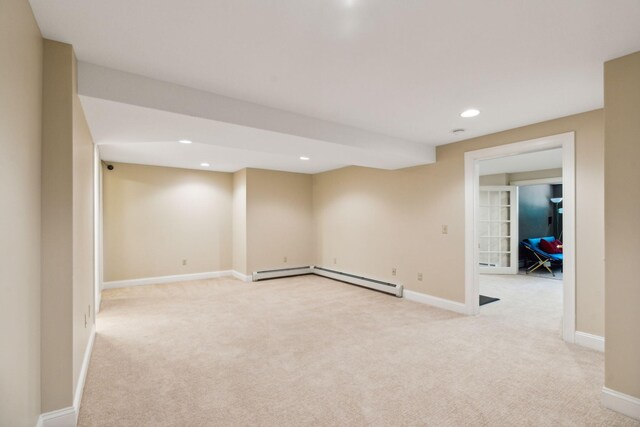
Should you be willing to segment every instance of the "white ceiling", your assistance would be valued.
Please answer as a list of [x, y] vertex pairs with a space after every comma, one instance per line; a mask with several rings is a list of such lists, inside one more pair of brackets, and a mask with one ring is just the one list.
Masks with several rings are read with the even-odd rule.
[[503, 157], [479, 162], [480, 176], [507, 173], [513, 173], [534, 171], [552, 169], [562, 168], [562, 149], [553, 149], [549, 150], [529, 153], [512, 156]]
[[[210, 163], [209, 169], [225, 171], [251, 167], [309, 173], [315, 173], [350, 165], [394, 169], [435, 162], [435, 149], [427, 145], [378, 134], [355, 128], [278, 110], [136, 75], [85, 63], [78, 62], [78, 90], [94, 140], [100, 147], [101, 158], [105, 160], [190, 168], [205, 162]], [[175, 152], [178, 141], [184, 139], [191, 140], [201, 148], [182, 148], [178, 157]], [[310, 157], [309, 161], [300, 161], [301, 156]]]
[[[378, 149], [374, 150], [323, 141], [211, 120], [80, 95], [80, 97], [94, 140], [98, 143], [102, 160], [108, 161], [233, 172], [246, 167], [252, 167], [304, 173], [317, 173], [350, 165], [356, 165], [383, 168], [399, 168], [413, 165], [417, 157]], [[179, 143], [180, 139], [188, 139], [193, 143], [188, 145]], [[209, 163], [210, 167], [200, 167], [201, 162]], [[307, 161], [300, 160], [300, 156], [310, 157]]]
[[[555, 0], [519, 1], [433, 0], [427, 1], [351, 0], [302, 1], [298, 0], [156, 0], [152, 2], [121, 0], [30, 0], [44, 37], [73, 44], [79, 60], [250, 102], [410, 142], [437, 145], [463, 139], [450, 133], [453, 128], [465, 128], [464, 139], [575, 113], [603, 107], [602, 69], [604, 61], [640, 50], [640, 0]], [[458, 114], [469, 106], [480, 109], [481, 116], [463, 120]], [[90, 127], [102, 126], [95, 117], [89, 120]]]

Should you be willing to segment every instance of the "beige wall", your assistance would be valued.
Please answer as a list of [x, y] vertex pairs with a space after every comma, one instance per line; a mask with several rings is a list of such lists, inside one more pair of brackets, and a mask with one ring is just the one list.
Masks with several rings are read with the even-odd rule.
[[94, 261], [93, 254], [93, 142], [76, 92], [75, 57], [71, 45], [44, 40], [44, 60], [42, 126], [42, 279], [41, 298], [41, 412], [47, 412], [71, 406], [78, 381], [83, 359], [93, 324]]
[[72, 285], [73, 263], [72, 245], [73, 241], [73, 152], [73, 91], [72, 87], [73, 53], [70, 45], [44, 40], [42, 163], [42, 304], [41, 320], [42, 336], [41, 340], [42, 352], [41, 364], [42, 378], [42, 411], [46, 412], [70, 406], [72, 402], [73, 384], [73, 304]]
[[247, 267], [249, 273], [265, 269], [295, 267], [313, 265], [312, 179], [311, 175], [255, 169], [246, 169], [247, 211]]
[[548, 169], [535, 171], [514, 173], [509, 174], [508, 180], [509, 182], [531, 180], [540, 179], [555, 178], [562, 179], [562, 168], [556, 168], [554, 169]]
[[2, 397], [0, 401], [0, 425], [35, 425], [39, 414], [71, 405], [92, 322], [84, 323], [84, 313], [92, 312], [93, 272], [92, 245], [92, 141], [75, 91], [74, 76], [75, 59], [70, 45], [42, 40], [28, 3], [10, 0], [0, 16], [0, 28], [9, 32], [0, 37], [0, 66], [5, 74], [0, 81], [0, 101], [1, 139], [15, 143], [2, 144], [2, 158], [7, 160], [0, 170], [8, 175], [1, 180], [3, 198], [11, 209], [2, 209], [0, 222], [4, 242], [13, 244], [2, 258], [2, 271], [11, 288], [3, 289], [11, 306], [2, 306], [1, 313], [10, 317], [3, 323], [12, 325], [1, 348], [15, 351], [0, 351], [0, 366], [10, 369], [2, 374]]
[[247, 265], [247, 251], [246, 247], [247, 239], [247, 214], [246, 193], [247, 195], [246, 185], [247, 171], [244, 169], [233, 174], [233, 214], [232, 225], [233, 239], [232, 243], [233, 261], [232, 266], [233, 270], [243, 274], [248, 274]]
[[91, 328], [94, 323], [95, 288], [94, 279], [94, 206], [94, 145], [84, 113], [76, 92], [75, 71], [72, 87], [74, 91], [73, 102], [73, 203], [73, 340], [73, 377], [74, 391], [79, 378], [85, 351], [87, 347], [91, 332]]
[[0, 192], [2, 199], [0, 214], [0, 270], [2, 274], [0, 281], [0, 322], [3, 326], [0, 337], [0, 426], [34, 426], [40, 411], [40, 173], [41, 147], [42, 38], [28, 3], [23, 0], [2, 0], [0, 23]]
[[479, 184], [482, 186], [492, 186], [509, 185], [509, 173], [503, 173], [501, 174], [483, 175], [479, 177]]
[[112, 281], [173, 275], [228, 270], [232, 268], [232, 195], [233, 189], [232, 174], [227, 173], [114, 163], [115, 169], [110, 171], [103, 167], [104, 237], [104, 281]]
[[[313, 264], [312, 190], [312, 175], [254, 169], [245, 169], [232, 174], [160, 167], [113, 163], [115, 169], [110, 171], [103, 167], [104, 236], [105, 282], [112, 281], [234, 269], [243, 274], [250, 274], [256, 270], [309, 265]], [[182, 265], [182, 259], [187, 259], [187, 266]]]
[[640, 399], [640, 334], [637, 329], [640, 324], [640, 282], [637, 268], [640, 257], [640, 123], [637, 116], [640, 109], [640, 52], [605, 63], [605, 185], [606, 219], [605, 223], [606, 239], [606, 313], [605, 386]]
[[[603, 336], [604, 326], [603, 280], [604, 276], [603, 248], [604, 240], [603, 136], [604, 126], [602, 109], [438, 147], [436, 164], [394, 171], [388, 171], [351, 167], [315, 175], [313, 181], [316, 246], [316, 265], [401, 283], [408, 289], [459, 302], [464, 302], [464, 152], [571, 131], [576, 131], [577, 291], [577, 330]], [[448, 224], [448, 235], [441, 234], [441, 227]], [[424, 273], [424, 281], [417, 281], [418, 272]], [[397, 278], [390, 275], [394, 266], [398, 273]]]
[[[459, 270], [464, 268], [462, 263], [456, 264], [457, 251], [463, 256], [463, 235], [462, 224], [456, 223], [456, 217], [463, 219], [462, 212], [455, 212], [457, 198], [464, 197], [462, 180], [448, 179], [441, 168], [448, 166], [439, 159], [437, 164], [394, 171], [387, 171], [356, 167], [350, 167], [314, 176], [314, 205], [316, 233], [316, 265], [403, 284], [409, 289], [453, 300], [464, 301], [464, 282]], [[449, 235], [441, 235], [441, 224], [449, 224]], [[424, 281], [419, 282], [416, 275], [420, 272], [424, 274]], [[392, 276], [392, 268], [397, 268], [397, 276]]]

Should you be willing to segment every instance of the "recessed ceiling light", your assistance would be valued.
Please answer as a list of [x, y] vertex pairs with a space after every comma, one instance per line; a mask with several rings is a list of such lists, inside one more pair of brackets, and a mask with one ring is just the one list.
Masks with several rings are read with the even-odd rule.
[[480, 114], [480, 111], [476, 109], [467, 109], [460, 114], [461, 117], [465, 118], [469, 118], [474, 117]]
[[208, 163], [204, 162], [200, 164], [200, 166], [204, 167], [208, 167], [211, 165]]
[[192, 142], [191, 140], [181, 139], [183, 140], [179, 140], [178, 142], [184, 144], [191, 144]]
[[300, 159], [301, 160], [306, 160], [304, 161], [309, 160], [310, 160], [310, 158], [305, 156], [301, 156]]

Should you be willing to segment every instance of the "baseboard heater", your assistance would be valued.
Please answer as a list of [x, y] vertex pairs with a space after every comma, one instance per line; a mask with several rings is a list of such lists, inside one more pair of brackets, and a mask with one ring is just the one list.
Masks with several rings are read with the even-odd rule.
[[289, 268], [281, 269], [269, 270], [254, 272], [252, 276], [252, 281], [257, 281], [278, 278], [311, 274], [313, 274], [313, 266], [306, 266], [302, 267]]
[[317, 275], [371, 289], [401, 297], [403, 296], [403, 285], [390, 283], [342, 272], [331, 270], [317, 266], [313, 268], [313, 273]]
[[252, 281], [257, 281], [285, 277], [312, 274], [375, 290], [400, 297], [403, 297], [403, 286], [399, 284], [395, 284], [365, 277], [337, 271], [315, 266], [308, 266], [306, 267], [291, 268], [283, 269], [269, 270], [254, 272], [252, 276]]

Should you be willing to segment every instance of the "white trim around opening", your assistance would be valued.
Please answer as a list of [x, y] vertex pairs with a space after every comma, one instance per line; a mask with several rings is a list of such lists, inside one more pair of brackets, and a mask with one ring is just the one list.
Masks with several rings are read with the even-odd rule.
[[467, 315], [475, 315], [479, 313], [479, 274], [478, 241], [476, 219], [478, 210], [479, 184], [479, 161], [559, 148], [562, 148], [562, 167], [563, 201], [564, 212], [563, 217], [563, 234], [564, 250], [563, 273], [563, 318], [562, 333], [563, 339], [567, 342], [573, 343], [575, 339], [575, 181], [575, 132], [569, 132], [561, 134], [471, 151], [465, 153], [465, 303]]

